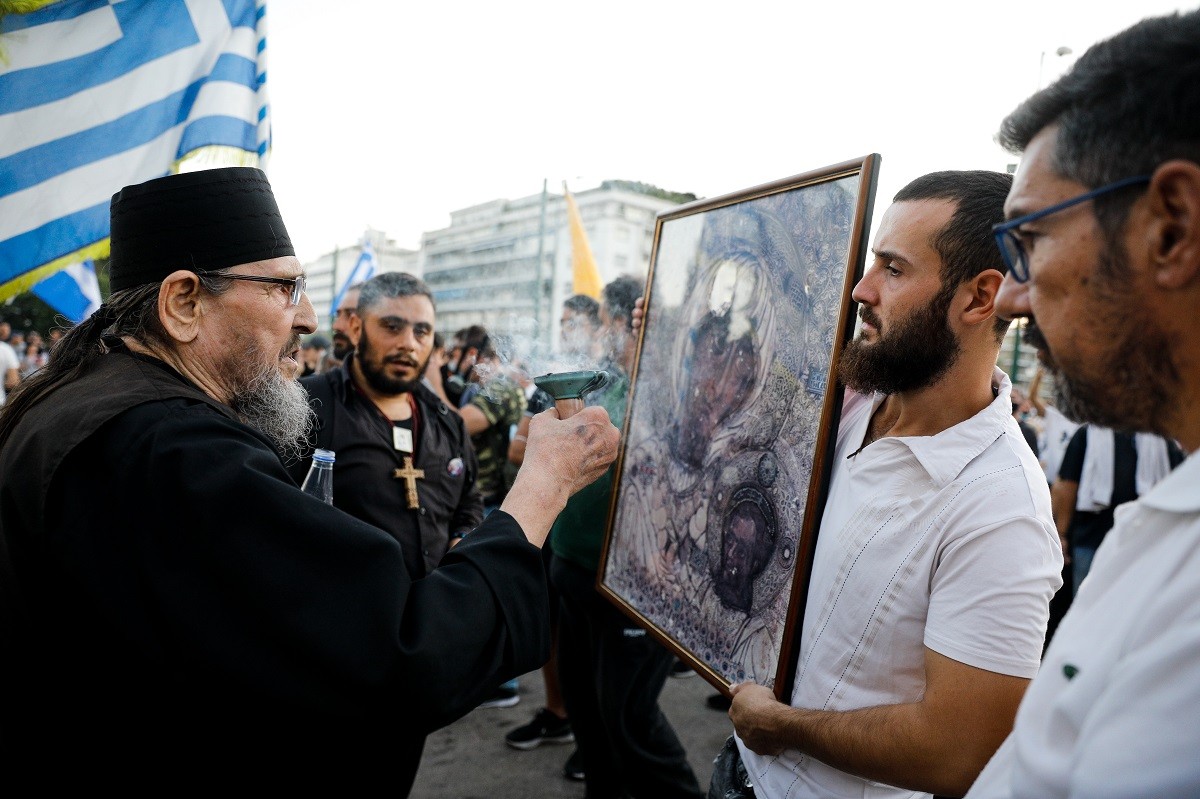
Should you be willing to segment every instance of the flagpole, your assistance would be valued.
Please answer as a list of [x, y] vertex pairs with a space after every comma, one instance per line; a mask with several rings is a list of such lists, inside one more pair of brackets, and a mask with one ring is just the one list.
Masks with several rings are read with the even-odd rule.
[[547, 187], [548, 181], [544, 177], [541, 196], [538, 235], [536, 281], [534, 296], [535, 308], [535, 328], [538, 336], [543, 336], [542, 323], [543, 266], [544, 256], [544, 239], [547, 202]]
[[[339, 246], [335, 243], [332, 253], [331, 275], [332, 276], [330, 288], [336, 290], [337, 286], [337, 271], [339, 256]], [[332, 304], [336, 302], [336, 295], [331, 300], [331, 306], [329, 313], [331, 320], [336, 314], [336, 307], [332, 307]]]

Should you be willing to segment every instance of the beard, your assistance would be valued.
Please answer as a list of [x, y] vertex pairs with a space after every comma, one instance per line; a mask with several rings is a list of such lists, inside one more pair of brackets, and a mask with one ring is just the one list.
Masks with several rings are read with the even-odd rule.
[[[297, 381], [283, 377], [277, 365], [251, 366], [264, 363], [260, 348], [255, 346], [240, 356], [226, 378], [232, 387], [229, 404], [245, 424], [255, 428], [271, 439], [285, 461], [300, 457], [307, 448], [307, 441], [313, 425], [314, 415], [308, 403], [308, 394]], [[297, 335], [280, 354], [291, 353], [300, 343]]]
[[919, 390], [935, 383], [955, 364], [961, 352], [961, 345], [949, 325], [947, 315], [953, 292], [944, 290], [936, 296], [931, 303], [885, 330], [873, 310], [865, 305], [861, 307], [859, 317], [874, 325], [878, 331], [877, 341], [869, 344], [858, 338], [848, 342], [838, 360], [838, 373], [841, 380], [852, 389], [863, 394], [879, 393], [890, 394]]
[[[402, 355], [378, 358], [372, 350], [367, 332], [364, 327], [360, 335], [360, 340], [356, 350], [357, 362], [366, 381], [374, 391], [384, 395], [396, 395], [412, 392], [424, 374], [432, 352], [425, 359], [424, 363], [418, 363], [413, 355]], [[391, 377], [384, 371], [388, 363], [402, 363], [416, 368], [416, 377], [410, 381]]]
[[332, 351], [334, 358], [340, 361], [344, 361], [347, 356], [354, 350], [354, 346], [349, 339], [349, 338], [339, 332], [334, 332], [332, 339]]
[[1033, 317], [1028, 318], [1023, 340], [1036, 348], [1045, 369], [1054, 379], [1055, 405], [1067, 416], [1078, 422], [1087, 422], [1123, 431], [1150, 432], [1169, 436], [1163, 425], [1171, 399], [1176, 392], [1180, 377], [1170, 354], [1167, 338], [1154, 318], [1135, 302], [1128, 300], [1134, 292], [1129, 279], [1128, 260], [1122, 247], [1110, 244], [1097, 269], [1091, 290], [1103, 306], [1101, 326], [1110, 343], [1094, 375], [1084, 374], [1077, 360], [1065, 364], [1056, 358]]

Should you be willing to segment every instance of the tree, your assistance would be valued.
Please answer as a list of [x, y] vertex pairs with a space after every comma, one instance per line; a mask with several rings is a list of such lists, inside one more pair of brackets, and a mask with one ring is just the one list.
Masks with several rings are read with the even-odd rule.
[[604, 180], [601, 185], [601, 189], [621, 189], [667, 200], [679, 204], [695, 201], [698, 197], [692, 193], [683, 193], [662, 189], [656, 186], [638, 181], [618, 180]]
[[59, 315], [49, 306], [31, 292], [25, 292], [9, 299], [0, 309], [0, 318], [10, 323], [14, 332], [36, 330], [44, 335], [54, 326], [69, 326], [69, 322]]

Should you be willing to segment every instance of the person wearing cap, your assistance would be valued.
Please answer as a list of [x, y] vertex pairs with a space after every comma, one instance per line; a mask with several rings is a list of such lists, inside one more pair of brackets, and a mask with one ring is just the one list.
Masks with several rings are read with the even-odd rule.
[[526, 464], [504, 504], [422, 581], [408, 579], [401, 548], [389, 534], [299, 491], [281, 460], [303, 447], [310, 422], [307, 395], [295, 380], [300, 337], [316, 329], [302, 271], [264, 174], [254, 168], [230, 168], [167, 176], [121, 190], [111, 201], [111, 298], [60, 342], [49, 365], [20, 386], [0, 415], [0, 749], [9, 781], [36, 775], [40, 784], [147, 786], [151, 784], [317, 784], [335, 777], [344, 786], [385, 784], [402, 797], [411, 789], [423, 735], [469, 711], [501, 681], [538, 667], [548, 656], [547, 599], [539, 547], [569, 495], [602, 474], [615, 456], [618, 433], [601, 409], [562, 421], [548, 411], [531, 426]]

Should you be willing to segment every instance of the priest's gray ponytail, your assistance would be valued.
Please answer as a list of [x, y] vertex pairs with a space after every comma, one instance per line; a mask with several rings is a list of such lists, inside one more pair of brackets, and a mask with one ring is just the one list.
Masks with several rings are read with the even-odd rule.
[[[28, 410], [62, 386], [79, 378], [89, 370], [93, 363], [111, 350], [109, 337], [128, 337], [140, 342], [167, 345], [167, 336], [158, 316], [157, 307], [160, 284], [154, 283], [135, 287], [115, 293], [88, 318], [67, 332], [53, 347], [47, 365], [19, 384], [9, 395], [7, 403], [0, 410], [0, 449], [4, 446], [16, 425]], [[222, 294], [233, 283], [229, 279], [207, 274], [198, 274], [202, 287], [211, 294]]]

